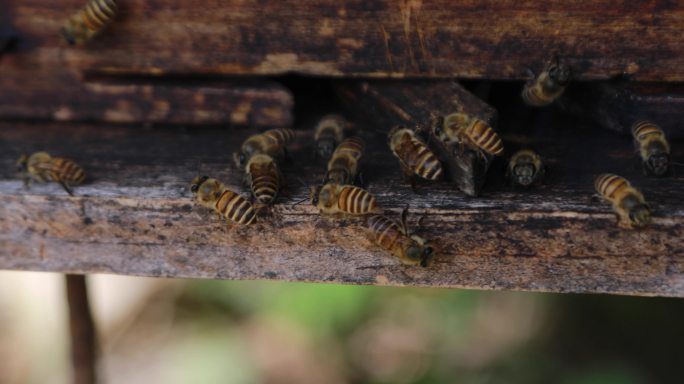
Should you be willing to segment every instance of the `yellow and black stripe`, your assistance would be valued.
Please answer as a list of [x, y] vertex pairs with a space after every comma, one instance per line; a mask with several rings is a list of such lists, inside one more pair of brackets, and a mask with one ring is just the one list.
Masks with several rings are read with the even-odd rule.
[[365, 190], [361, 188], [353, 186], [342, 186], [339, 193], [338, 200], [338, 207], [340, 211], [352, 214], [366, 214], [375, 211], [377, 207], [375, 197]]
[[610, 201], [614, 201], [625, 189], [631, 186], [629, 182], [624, 178], [620, 176], [613, 174], [601, 174], [596, 178], [595, 183], [595, 188], [598, 193], [605, 198]]
[[82, 168], [77, 164], [74, 161], [62, 158], [52, 158], [50, 168], [47, 172], [48, 179], [52, 181], [60, 182], [65, 182], [69, 184], [76, 185], [83, 183], [85, 179], [85, 174]]
[[247, 172], [249, 176], [251, 190], [257, 202], [261, 204], [270, 204], [274, 202], [280, 187], [280, 174], [274, 159], [267, 155], [260, 154], [253, 157], [247, 165]]
[[496, 132], [484, 121], [476, 118], [473, 119], [469, 126], [465, 130], [464, 135], [470, 139], [477, 147], [490, 154], [495, 155], [501, 155], [503, 152], [503, 143]]
[[294, 139], [295, 135], [294, 130], [287, 128], [280, 128], [276, 129], [272, 129], [264, 132], [263, 134], [268, 140], [281, 146], [283, 146], [289, 143]]
[[239, 224], [248, 225], [252, 223], [256, 216], [256, 211], [250, 202], [238, 194], [230, 190], [226, 189], [216, 202], [215, 209], [225, 217]]
[[113, 19], [117, 12], [117, 3], [113, 0], [92, 0], [87, 3], [85, 7], [71, 16], [65, 25], [62, 30], [62, 35], [67, 42], [72, 45], [77, 44], [81, 44], [91, 39], [107, 26]]
[[636, 122], [632, 127], [632, 133], [636, 141], [643, 142], [652, 137], [664, 137], [664, 133], [661, 128], [654, 123], [646, 120], [642, 120]]
[[396, 147], [392, 149], [395, 154], [406, 167], [417, 175], [428, 180], [437, 180], [441, 178], [443, 174], [443, 169], [441, 164], [435, 154], [429, 149], [425, 143], [414, 135], [409, 133], [404, 136], [401, 143]]
[[399, 226], [392, 220], [382, 215], [374, 215], [368, 218], [367, 225], [373, 234], [376, 242], [382, 247], [390, 251], [394, 251], [395, 247], [404, 235]]
[[341, 142], [333, 153], [328, 163], [328, 167], [326, 177], [326, 182], [330, 182], [343, 185], [353, 183], [358, 173], [358, 165], [359, 161], [362, 156], [365, 145], [364, 141], [358, 137], [350, 137]]

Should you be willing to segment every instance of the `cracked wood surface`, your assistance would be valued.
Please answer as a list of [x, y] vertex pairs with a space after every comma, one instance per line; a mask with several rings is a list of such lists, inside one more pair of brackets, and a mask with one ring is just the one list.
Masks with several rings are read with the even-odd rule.
[[571, 2], [556, 0], [543, 2], [451, 0], [363, 1], [308, 0], [304, 1], [214, 1], [192, 2], [176, 0], [120, 1], [120, 14], [108, 30], [85, 47], [70, 48], [60, 41], [59, 30], [69, 15], [83, 5], [83, 0], [0, 0], [5, 33], [15, 33], [23, 40], [12, 62], [21, 67], [65, 67], [87, 72], [117, 74], [178, 74], [183, 73], [273, 75], [293, 72], [313, 75], [387, 77], [451, 77], [513, 79], [528, 79], [528, 68], [540, 72], [544, 62], [557, 53], [572, 65], [578, 79], [605, 79], [626, 73], [641, 81], [684, 81], [684, 4], [676, 2], [592, 1]]
[[[361, 132], [369, 144], [364, 172], [370, 191], [376, 194], [379, 205], [397, 214], [407, 203], [411, 208], [409, 219], [417, 233], [433, 241], [439, 253], [429, 268], [404, 266], [373, 243], [359, 220], [338, 221], [321, 217], [310, 204], [291, 205], [307, 193], [296, 177], [313, 184], [322, 178], [324, 169], [312, 160], [311, 127], [300, 125], [291, 151], [293, 162], [283, 167], [292, 201], [281, 200], [270, 216], [249, 227], [228, 226], [213, 213], [192, 204], [187, 184], [198, 173], [213, 175], [247, 195], [240, 172], [233, 167], [229, 155], [250, 132], [202, 128], [155, 128], [53, 124], [0, 124], [0, 265], [2, 269], [225, 279], [269, 279], [364, 284], [569, 292], [591, 292], [684, 297], [684, 209], [682, 205], [683, 176], [653, 180], [641, 176], [639, 168], [627, 166], [634, 159], [631, 144], [625, 137], [555, 121], [553, 133], [525, 138], [512, 129], [501, 133], [508, 146], [533, 145], [548, 161], [550, 172], [546, 184], [530, 191], [512, 189], [502, 181], [503, 163], [495, 162], [481, 198], [468, 198], [443, 183], [420, 186], [416, 195], [401, 180], [399, 168], [386, 146], [384, 134]], [[619, 229], [608, 205], [591, 201], [595, 174], [607, 171], [620, 172], [634, 183], [656, 207], [654, 225], [641, 231]], [[70, 197], [56, 184], [35, 185], [26, 191], [12, 170], [19, 153], [43, 150], [81, 162], [89, 176], [87, 184], [75, 188], [76, 197]], [[676, 144], [675, 159], [681, 159], [684, 153]], [[420, 228], [415, 224], [424, 215]], [[588, 150], [577, 152], [580, 145]]]

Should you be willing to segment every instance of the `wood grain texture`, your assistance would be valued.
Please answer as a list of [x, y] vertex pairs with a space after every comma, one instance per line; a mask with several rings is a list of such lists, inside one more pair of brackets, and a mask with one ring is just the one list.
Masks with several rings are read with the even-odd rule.
[[632, 125], [639, 120], [649, 120], [657, 123], [665, 132], [668, 138], [684, 138], [684, 127], [681, 123], [684, 106], [684, 88], [681, 84], [661, 83], [655, 84], [624, 81], [574, 83], [559, 101], [559, 106], [568, 112], [591, 121], [605, 128], [630, 136]]
[[[508, 145], [534, 145], [545, 158], [551, 173], [544, 186], [529, 191], [512, 189], [502, 181], [503, 164], [495, 162], [481, 198], [468, 198], [439, 183], [416, 195], [402, 182], [398, 166], [386, 146], [384, 135], [361, 130], [370, 148], [363, 174], [381, 206], [397, 214], [407, 204], [411, 206], [410, 225], [415, 226], [420, 216], [425, 216], [416, 233], [433, 241], [439, 253], [430, 268], [404, 266], [373, 243], [366, 229], [356, 220], [339, 221], [323, 218], [309, 204], [291, 205], [306, 194], [305, 188], [292, 180], [301, 177], [307, 184], [321, 180], [325, 166], [312, 160], [312, 131], [299, 129], [291, 151], [293, 162], [283, 168], [293, 200], [275, 206], [270, 216], [249, 227], [228, 226], [211, 212], [192, 204], [187, 184], [199, 173], [215, 176], [247, 196], [241, 173], [232, 166], [229, 153], [252, 131], [226, 131], [218, 129], [145, 129], [117, 126], [0, 124], [0, 269], [224, 279], [266, 279], [405, 286], [454, 287], [565, 292], [593, 292], [684, 297], [684, 208], [681, 201], [684, 178], [646, 179], [637, 167], [624, 167], [634, 158], [630, 141], [603, 131], [553, 121], [556, 129], [541, 136], [523, 138], [513, 130], [503, 135]], [[641, 231], [620, 230], [608, 205], [591, 201], [594, 176], [604, 171], [618, 171], [633, 182], [656, 207], [654, 225]], [[82, 163], [91, 179], [75, 189], [76, 197], [68, 197], [57, 184], [36, 185], [27, 191], [13, 173], [14, 160], [20, 153], [43, 149]], [[676, 160], [684, 156], [681, 146], [673, 146]], [[586, 153], [574, 150], [580, 144], [587, 148]]]
[[69, 15], [83, 5], [84, 0], [3, 0], [0, 4], [9, 22], [26, 42], [27, 49], [17, 57], [17, 65], [40, 66], [61, 66], [102, 73], [150, 73], [279, 74], [293, 72], [314, 75], [392, 77], [448, 77], [526, 79], [528, 67], [538, 71], [556, 51], [574, 67], [578, 79], [605, 79], [628, 72], [637, 80], [684, 81], [684, 5], [674, 1], [589, 1], [569, 2], [558, 0], [544, 2], [419, 0], [343, 1], [328, 0], [282, 1], [225, 1], [137, 0], [121, 1], [120, 14], [113, 25], [93, 42], [82, 48], [68, 48], [59, 40], [58, 31]]
[[0, 119], [17, 119], [127, 123], [198, 124], [215, 124], [251, 126], [289, 126], [292, 122], [293, 97], [287, 89], [277, 83], [264, 80], [242, 80], [204, 81], [132, 78], [115, 80], [104, 78], [87, 79], [62, 68], [14, 68], [4, 72], [0, 68]]

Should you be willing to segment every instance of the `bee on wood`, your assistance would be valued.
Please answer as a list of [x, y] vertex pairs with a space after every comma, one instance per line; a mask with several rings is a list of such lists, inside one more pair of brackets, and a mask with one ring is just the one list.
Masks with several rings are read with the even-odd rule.
[[572, 75], [570, 67], [563, 63], [557, 58], [546, 66], [545, 70], [533, 79], [527, 82], [524, 87], [522, 93], [522, 98], [527, 105], [539, 107], [548, 105], [561, 96], [571, 79]]
[[117, 12], [117, 3], [113, 0], [90, 0], [82, 9], [72, 15], [61, 30], [62, 38], [70, 45], [80, 45], [90, 40], [102, 31], [105, 27], [111, 23]]
[[632, 127], [632, 133], [634, 137], [636, 146], [639, 151], [641, 157], [644, 173], [648, 175], [663, 176], [668, 172], [670, 164], [670, 146], [663, 131], [654, 123], [647, 121], [638, 121]]
[[425, 179], [433, 181], [438, 180], [443, 176], [443, 169], [442, 165], [435, 154], [431, 151], [424, 141], [418, 137], [414, 131], [404, 126], [396, 126], [388, 133], [388, 143], [390, 148], [393, 153], [399, 160], [404, 175], [409, 179], [411, 186], [415, 189], [415, 175]]
[[311, 203], [319, 209], [321, 213], [330, 214], [339, 214], [362, 215], [371, 213], [377, 210], [375, 197], [367, 191], [361, 188], [350, 185], [342, 185], [329, 183], [322, 186], [318, 186], [310, 188], [310, 195]]
[[233, 157], [236, 164], [240, 168], [244, 167], [251, 157], [256, 154], [265, 154], [273, 157], [284, 156], [286, 152], [285, 146], [293, 140], [295, 135], [294, 131], [288, 128], [281, 128], [279, 129], [272, 129], [262, 133], [253, 135], [248, 138], [242, 143], [240, 151], [234, 153]]
[[539, 155], [533, 151], [528, 149], [524, 149], [515, 153], [511, 158], [508, 165], [507, 174], [512, 183], [525, 187], [528, 187], [542, 179], [545, 173], [544, 165]]
[[344, 135], [344, 129], [347, 124], [346, 120], [342, 117], [338, 115], [327, 115], [322, 118], [316, 127], [314, 136], [315, 142], [315, 152], [316, 156], [327, 161], [332, 155], [334, 150], [343, 139]]
[[494, 129], [484, 121], [478, 118], [462, 112], [458, 112], [445, 116], [440, 116], [433, 120], [432, 125], [432, 131], [434, 135], [446, 145], [460, 144], [461, 145], [467, 145], [473, 148], [481, 150], [487, 154], [498, 156], [503, 154], [503, 143]]
[[58, 182], [65, 190], [69, 195], [74, 196], [70, 185], [77, 185], [82, 184], [85, 179], [85, 174], [82, 168], [77, 164], [71, 160], [62, 158], [52, 157], [47, 152], [37, 152], [30, 156], [22, 155], [18, 160], [16, 164], [18, 172], [22, 175], [26, 187], [28, 187], [31, 181], [43, 182], [50, 181]]
[[206, 176], [198, 176], [192, 181], [191, 188], [195, 201], [202, 206], [212, 209], [219, 215], [236, 223], [246, 225], [253, 223], [256, 217], [256, 210], [250, 202], [237, 193], [227, 188], [224, 184], [217, 180]]
[[325, 183], [333, 183], [343, 185], [352, 184], [357, 177], [359, 167], [359, 163], [362, 156], [365, 144], [361, 138], [357, 137], [350, 137], [341, 142], [334, 151], [328, 163]]
[[264, 154], [256, 154], [250, 158], [245, 169], [247, 182], [250, 186], [253, 195], [258, 205], [269, 205], [274, 202], [281, 187], [281, 175], [275, 162], [272, 157]]
[[611, 203], [618, 217], [619, 223], [634, 227], [644, 226], [650, 222], [651, 214], [651, 210], [649, 206], [646, 202], [641, 192], [636, 189], [624, 178], [620, 176], [612, 174], [600, 174], [595, 181], [595, 189], [606, 201]]
[[398, 224], [393, 220], [383, 215], [372, 215], [367, 220], [367, 227], [370, 229], [377, 244], [389, 251], [395, 256], [399, 258], [403, 264], [412, 265], [420, 265], [426, 268], [434, 255], [434, 251], [432, 247], [428, 245], [426, 240], [416, 235], [412, 235], [409, 230], [406, 221], [408, 209], [406, 207], [401, 214], [401, 222]]

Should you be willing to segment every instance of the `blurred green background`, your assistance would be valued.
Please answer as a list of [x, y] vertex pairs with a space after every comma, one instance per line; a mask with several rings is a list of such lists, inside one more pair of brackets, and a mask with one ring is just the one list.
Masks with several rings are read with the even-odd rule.
[[[104, 382], [111, 383], [557, 383], [569, 384], [620, 383], [682, 383], [681, 365], [684, 361], [684, 301], [676, 299], [583, 295], [326, 285], [261, 281], [247, 282], [155, 279], [108, 276], [89, 277], [93, 305], [101, 339], [102, 358], [99, 369]], [[0, 383], [68, 383], [70, 373], [62, 279], [59, 275], [0, 271], [0, 341]]]

